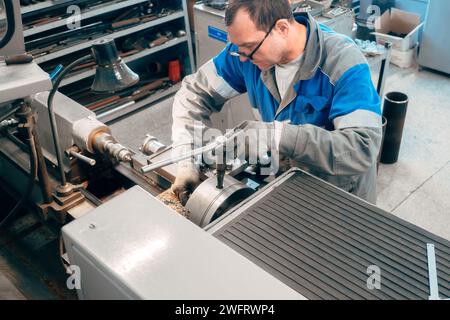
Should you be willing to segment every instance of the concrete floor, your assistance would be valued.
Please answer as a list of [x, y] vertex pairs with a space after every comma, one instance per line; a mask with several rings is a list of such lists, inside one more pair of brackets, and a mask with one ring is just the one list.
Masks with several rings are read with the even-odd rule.
[[402, 69], [392, 66], [387, 80], [385, 92], [399, 91], [408, 95], [410, 99], [400, 154], [398, 163], [391, 165], [381, 165], [378, 182], [378, 206], [404, 219], [444, 238], [450, 240], [450, 128], [449, 124], [450, 114], [450, 77], [427, 71], [419, 71], [418, 68]]

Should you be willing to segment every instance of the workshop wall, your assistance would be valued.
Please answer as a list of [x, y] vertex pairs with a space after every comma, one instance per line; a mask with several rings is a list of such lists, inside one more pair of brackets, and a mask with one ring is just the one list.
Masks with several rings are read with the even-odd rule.
[[420, 15], [421, 19], [421, 22], [425, 20], [428, 3], [428, 0], [396, 0], [396, 8], [406, 11], [416, 13]]

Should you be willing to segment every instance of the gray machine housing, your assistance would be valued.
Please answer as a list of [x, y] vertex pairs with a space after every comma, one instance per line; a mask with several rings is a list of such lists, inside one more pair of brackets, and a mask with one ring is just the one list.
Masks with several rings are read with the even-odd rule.
[[[450, 242], [409, 223], [299, 169], [293, 169], [276, 179], [203, 229], [177, 214], [139, 187], [135, 187], [63, 228], [63, 235], [70, 262], [81, 270], [81, 286], [79, 297], [85, 299], [334, 299], [429, 299], [431, 278], [428, 268], [426, 250], [428, 243], [436, 246], [436, 276], [438, 294], [444, 299], [450, 297]], [[368, 270], [376, 265], [381, 271], [381, 287], [375, 291], [368, 284]]]
[[222, 299], [304, 299], [304, 297], [197, 226], [172, 210], [137, 185], [115, 198], [65, 226], [62, 230], [65, 245], [71, 265], [80, 270], [81, 284], [78, 294], [80, 299]]

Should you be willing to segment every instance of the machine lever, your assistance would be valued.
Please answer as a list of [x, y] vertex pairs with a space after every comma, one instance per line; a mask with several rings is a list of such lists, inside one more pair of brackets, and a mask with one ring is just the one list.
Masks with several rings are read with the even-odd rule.
[[77, 151], [80, 150], [76, 147], [72, 147], [66, 151], [66, 155], [67, 154], [76, 158], [79, 160], [84, 162], [90, 165], [91, 166], [95, 166], [96, 162], [97, 161], [93, 159], [83, 155]]

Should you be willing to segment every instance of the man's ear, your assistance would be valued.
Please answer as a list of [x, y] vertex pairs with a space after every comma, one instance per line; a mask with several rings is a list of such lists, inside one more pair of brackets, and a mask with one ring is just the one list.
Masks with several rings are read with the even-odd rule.
[[275, 31], [279, 33], [281, 36], [286, 37], [287, 37], [290, 29], [290, 24], [288, 20], [286, 19], [282, 19], [278, 20], [275, 26]]

